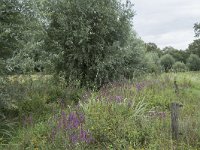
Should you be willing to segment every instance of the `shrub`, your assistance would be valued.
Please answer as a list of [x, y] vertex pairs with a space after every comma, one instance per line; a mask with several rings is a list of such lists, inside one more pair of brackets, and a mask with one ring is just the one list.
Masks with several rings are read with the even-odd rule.
[[189, 58], [187, 60], [187, 64], [188, 68], [192, 71], [196, 71], [200, 70], [200, 59], [198, 55], [192, 54], [191, 54]]
[[132, 102], [125, 100], [109, 102], [103, 99], [99, 100], [93, 97], [86, 103], [81, 105], [85, 113], [86, 117], [86, 125], [90, 130], [95, 140], [95, 145], [99, 148], [103, 148], [124, 149], [128, 149], [129, 147], [138, 148], [143, 145], [148, 143], [150, 134], [151, 134], [148, 129], [147, 118], [144, 117], [144, 113], [146, 112], [146, 104], [142, 101], [137, 104], [133, 104]]
[[162, 66], [166, 73], [167, 72], [172, 68], [172, 67], [175, 62], [175, 59], [169, 54], [165, 54], [167, 55], [163, 55], [160, 59], [161, 66]]
[[175, 72], [183, 72], [187, 70], [187, 66], [183, 63], [178, 61], [178, 62], [175, 63], [172, 67]]

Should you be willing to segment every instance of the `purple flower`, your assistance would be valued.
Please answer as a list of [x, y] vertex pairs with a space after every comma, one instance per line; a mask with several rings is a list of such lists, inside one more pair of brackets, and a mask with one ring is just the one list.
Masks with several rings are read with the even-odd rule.
[[86, 131], [81, 128], [83, 127], [81, 127], [79, 135], [80, 141], [88, 143], [91, 143], [93, 140], [93, 138], [90, 132], [89, 134], [89, 131]]
[[136, 83], [136, 88], [138, 92], [140, 91], [145, 87], [145, 83], [143, 82], [139, 83]]
[[82, 127], [81, 127], [79, 136], [81, 141], [82, 141], [86, 142], [87, 138], [87, 132], [82, 129]]
[[56, 137], [57, 132], [56, 128], [53, 128], [52, 131], [51, 136], [51, 140], [54, 141], [55, 139], [55, 135]]
[[116, 102], [120, 103], [122, 100], [122, 96], [115, 96], [115, 98]]
[[71, 142], [74, 144], [78, 142], [78, 136], [74, 133], [69, 136]]
[[68, 128], [78, 128], [81, 123], [76, 113], [77, 112], [72, 112], [69, 114], [68, 121]]
[[61, 113], [63, 126], [65, 130], [67, 127], [67, 121], [66, 114], [63, 110]]

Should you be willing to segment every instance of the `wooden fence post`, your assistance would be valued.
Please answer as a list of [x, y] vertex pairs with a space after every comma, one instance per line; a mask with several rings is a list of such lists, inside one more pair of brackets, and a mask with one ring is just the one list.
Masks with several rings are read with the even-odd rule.
[[172, 135], [172, 139], [178, 141], [178, 133], [179, 135], [178, 130], [178, 122], [179, 108], [183, 106], [183, 105], [176, 103], [172, 103], [171, 106], [171, 121]]
[[179, 94], [179, 90], [178, 85], [176, 79], [174, 81], [174, 85], [175, 93], [178, 94]]

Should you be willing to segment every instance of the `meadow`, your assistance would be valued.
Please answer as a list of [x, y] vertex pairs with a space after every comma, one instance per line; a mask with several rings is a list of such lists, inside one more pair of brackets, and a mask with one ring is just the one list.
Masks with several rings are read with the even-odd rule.
[[[146, 75], [133, 80], [124, 80], [111, 83], [103, 87], [99, 90], [90, 90], [77, 88], [75, 85], [67, 86], [62, 78], [56, 78], [39, 74], [30, 76], [9, 76], [6, 88], [11, 93], [10, 102], [4, 112], [9, 118], [5, 119], [1, 116], [0, 135], [0, 149], [4, 150], [23, 149], [31, 150], [62, 149], [129, 149], [129, 150], [138, 149], [166, 150], [167, 149], [186, 149], [197, 150], [200, 146], [200, 106], [200, 72], [185, 72], [183, 73], [166, 73], [159, 75]], [[177, 141], [172, 140], [170, 104], [176, 102], [184, 106], [179, 111], [179, 133]], [[176, 79], [178, 87], [178, 92], [175, 92], [174, 83]]]

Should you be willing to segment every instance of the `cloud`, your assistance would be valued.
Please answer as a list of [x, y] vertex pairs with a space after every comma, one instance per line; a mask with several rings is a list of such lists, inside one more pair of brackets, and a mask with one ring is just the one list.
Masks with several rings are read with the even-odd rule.
[[175, 48], [180, 49], [186, 49], [189, 43], [191, 43], [194, 39], [194, 34], [193, 27], [195, 23], [200, 21], [200, 0], [189, 0], [191, 1], [185, 0], [131, 0], [133, 4], [135, 4], [136, 15], [134, 19], [134, 27], [136, 31], [142, 39], [146, 42], [155, 42], [158, 46], [162, 48], [169, 45]]

